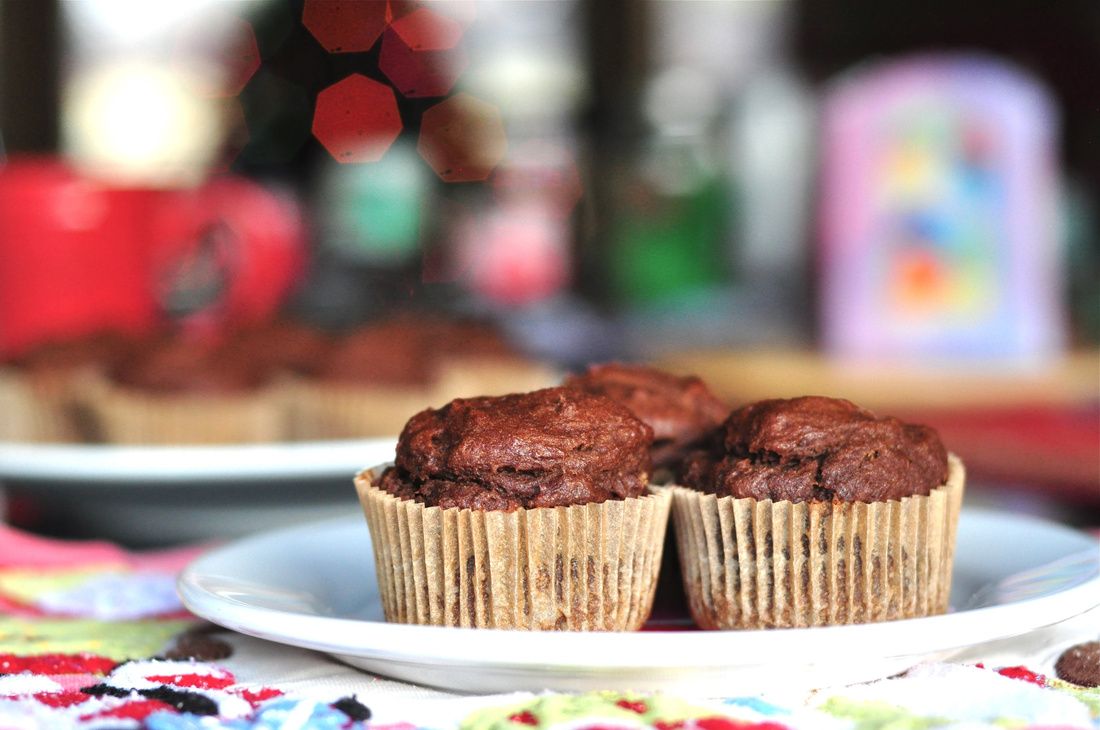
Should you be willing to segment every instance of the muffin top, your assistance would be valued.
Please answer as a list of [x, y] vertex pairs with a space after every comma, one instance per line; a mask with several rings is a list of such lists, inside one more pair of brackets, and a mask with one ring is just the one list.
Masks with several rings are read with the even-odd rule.
[[409, 420], [399, 438], [394, 466], [385, 470], [379, 486], [392, 494], [433, 506], [491, 510], [563, 506], [640, 496], [646, 489], [650, 469], [648, 447], [653, 435], [651, 429], [612, 399], [574, 389], [557, 387], [520, 394], [454, 400], [442, 408], [422, 411]]
[[612, 363], [592, 366], [582, 375], [572, 376], [565, 381], [566, 386], [579, 388], [591, 393], [605, 395], [624, 405], [637, 417], [653, 429], [654, 437], [651, 453], [654, 468], [671, 467], [678, 463], [726, 418], [730, 409], [711, 392], [700, 378], [692, 376], [680, 377], [649, 367]]
[[313, 373], [321, 379], [332, 382], [363, 384], [428, 385], [435, 377], [441, 360], [450, 357], [510, 357], [514, 352], [495, 330], [483, 323], [449, 320], [427, 316], [402, 315], [360, 327], [343, 338]]
[[404, 323], [397, 321], [385, 321], [361, 327], [342, 337], [313, 374], [323, 381], [353, 384], [423, 385], [431, 382], [433, 371], [432, 360], [421, 338], [415, 335]]
[[288, 320], [279, 320], [236, 331], [231, 336], [227, 348], [236, 355], [255, 359], [261, 368], [271, 372], [285, 371], [299, 373], [311, 371], [326, 360], [332, 346], [332, 338], [323, 331], [305, 324]]
[[261, 385], [268, 375], [261, 363], [237, 348], [201, 341], [195, 341], [170, 335], [123, 362], [111, 371], [112, 379], [120, 385], [155, 393], [227, 394], [253, 389]]
[[719, 436], [709, 448], [697, 450], [686, 459], [680, 475], [680, 483], [716, 495], [798, 502], [814, 500], [864, 502], [898, 499], [913, 495], [926, 495], [947, 480], [947, 453], [937, 434], [928, 427], [904, 423], [895, 418], [880, 418], [846, 400], [812, 396], [791, 399], [764, 400], [735, 410], [723, 424]]
[[109, 367], [132, 353], [140, 345], [137, 338], [114, 332], [105, 331], [88, 335], [61, 340], [52, 341], [40, 344], [13, 361], [15, 365], [33, 373], [59, 373], [70, 372], [88, 366]]

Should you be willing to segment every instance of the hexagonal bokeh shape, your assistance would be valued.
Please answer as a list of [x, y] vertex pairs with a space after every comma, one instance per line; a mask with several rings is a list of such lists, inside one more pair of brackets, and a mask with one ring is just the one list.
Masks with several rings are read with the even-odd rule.
[[445, 50], [417, 50], [412, 48], [391, 28], [386, 31], [383, 37], [378, 67], [405, 97], [416, 98], [443, 96], [449, 92], [469, 63], [466, 54], [461, 46]]
[[388, 3], [381, 0], [305, 0], [302, 16], [302, 23], [326, 50], [332, 53], [364, 52], [372, 47], [388, 24]]
[[312, 128], [313, 134], [335, 160], [342, 163], [359, 163], [376, 161], [382, 157], [400, 133], [403, 126], [393, 91], [390, 87], [360, 74], [353, 74], [321, 91], [317, 97]]
[[406, 15], [393, 21], [390, 27], [410, 49], [417, 51], [433, 51], [450, 49], [456, 46], [460, 40], [465, 29], [462, 23], [426, 7], [421, 7]]
[[477, 0], [388, 0], [393, 23], [420, 9], [427, 9], [435, 14], [457, 23], [464, 29], [470, 25], [477, 17]]
[[507, 152], [507, 142], [501, 114], [496, 107], [463, 91], [428, 109], [422, 117], [417, 151], [441, 179], [447, 182], [466, 182], [486, 180]]

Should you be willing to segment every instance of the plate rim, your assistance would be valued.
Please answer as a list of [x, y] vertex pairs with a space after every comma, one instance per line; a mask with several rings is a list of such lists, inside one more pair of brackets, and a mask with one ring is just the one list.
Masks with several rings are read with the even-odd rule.
[[380, 463], [391, 459], [397, 440], [395, 436], [358, 439], [240, 444], [148, 446], [142, 445], [25, 443], [0, 441], [0, 480], [48, 482], [52, 485], [84, 485], [110, 482], [112, 487], [158, 484], [175, 484], [200, 481], [218, 482], [346, 477], [359, 471], [364, 463]]
[[[1094, 573], [1087, 581], [1048, 595], [936, 616], [853, 625], [779, 629], [708, 631], [574, 632], [546, 632], [408, 625], [363, 619], [301, 613], [251, 605], [219, 596], [204, 585], [204, 565], [236, 550], [292, 533], [337, 528], [351, 529], [353, 521], [368, 529], [361, 515], [348, 516], [264, 532], [221, 546], [197, 558], [180, 574], [176, 587], [185, 606], [196, 615], [238, 632], [281, 643], [340, 656], [405, 663], [484, 667], [487, 660], [470, 660], [473, 651], [509, 638], [523, 638], [524, 652], [493, 656], [491, 666], [510, 669], [547, 670], [546, 655], [570, 655], [569, 670], [606, 672], [696, 668], [701, 670], [768, 665], [767, 661], [732, 661], [727, 646], [750, 656], [774, 654], [776, 640], [790, 642], [813, 635], [814, 657], [842, 650], [848, 658], [889, 659], [947, 653], [1014, 636], [1067, 620], [1100, 604], [1100, 575]], [[1053, 521], [998, 510], [966, 508], [967, 519], [997, 519], [1037, 523], [1073, 534], [1082, 539], [1082, 549], [1091, 536]], [[423, 643], [432, 645], [435, 653], [428, 658], [407, 648]], [[876, 648], [887, 635], [896, 649], [884, 654]], [[351, 644], [313, 638], [323, 636], [356, 637]], [[1061, 605], [1061, 610], [1048, 620], [1050, 610], [1036, 612], [1037, 608]], [[603, 656], [624, 656], [631, 661], [607, 661]], [[926, 637], [931, 632], [939, 641], [930, 646]], [[637, 660], [646, 653], [655, 659], [649, 662]], [[634, 649], [623, 654], [623, 644]], [[645, 651], [638, 651], [638, 644], [645, 644]]]

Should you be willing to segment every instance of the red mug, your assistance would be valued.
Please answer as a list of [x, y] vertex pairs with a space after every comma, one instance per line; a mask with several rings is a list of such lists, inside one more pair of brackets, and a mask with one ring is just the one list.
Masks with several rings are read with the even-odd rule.
[[84, 177], [56, 159], [12, 160], [0, 170], [0, 355], [15, 356], [43, 342], [108, 330], [142, 334], [175, 319], [198, 321], [214, 329], [269, 318], [281, 303], [299, 273], [304, 255], [303, 230], [297, 204], [247, 179], [233, 176], [219, 177], [193, 190], [128, 189], [109, 186]]

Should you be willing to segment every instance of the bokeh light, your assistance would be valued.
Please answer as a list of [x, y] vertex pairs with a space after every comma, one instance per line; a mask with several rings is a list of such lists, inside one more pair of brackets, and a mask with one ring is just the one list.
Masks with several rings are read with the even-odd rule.
[[314, 135], [336, 161], [343, 163], [359, 163], [376, 161], [382, 157], [400, 133], [402, 125], [394, 93], [390, 87], [359, 74], [353, 74], [318, 93], [312, 129]]
[[443, 96], [450, 91], [468, 64], [467, 55], [461, 46], [446, 50], [417, 50], [409, 46], [393, 28], [384, 33], [378, 66], [405, 97], [416, 98]]
[[425, 7], [421, 7], [391, 23], [391, 28], [410, 49], [421, 51], [443, 50], [455, 47], [463, 35], [464, 28], [460, 22]]
[[421, 9], [426, 9], [434, 14], [456, 23], [464, 29], [470, 25], [477, 17], [477, 0], [389, 0], [392, 22], [396, 22]]
[[417, 151], [441, 179], [447, 182], [485, 181], [503, 158], [507, 150], [506, 136], [500, 112], [495, 106], [464, 92], [438, 103], [423, 113]]
[[491, 176], [490, 182], [495, 196], [502, 202], [517, 200], [537, 199], [548, 200], [559, 214], [568, 215], [575, 207], [583, 195], [583, 185], [580, 172], [575, 159], [566, 146], [543, 140], [528, 140], [513, 146], [508, 156]]
[[182, 65], [185, 72], [200, 71], [194, 75], [197, 80], [196, 91], [202, 94], [217, 97], [226, 97], [238, 95], [260, 68], [261, 58], [257, 41], [252, 25], [247, 20], [228, 12], [215, 10], [183, 26], [178, 33], [175, 50], [175, 62]]
[[303, 24], [324, 48], [331, 53], [365, 52], [372, 47], [388, 24], [388, 4], [382, 0], [305, 0], [302, 17]]
[[471, 218], [463, 230], [457, 243], [457, 273], [475, 291], [488, 299], [512, 306], [526, 305], [552, 296], [569, 281], [568, 228], [545, 201], [530, 200], [502, 205], [489, 212]]
[[110, 63], [83, 68], [68, 83], [64, 99], [64, 128], [66, 152], [77, 166], [97, 176], [128, 185], [173, 186], [197, 184], [217, 157], [221, 136], [221, 112], [216, 99], [197, 95], [193, 90], [199, 81], [177, 65], [133, 61]]

